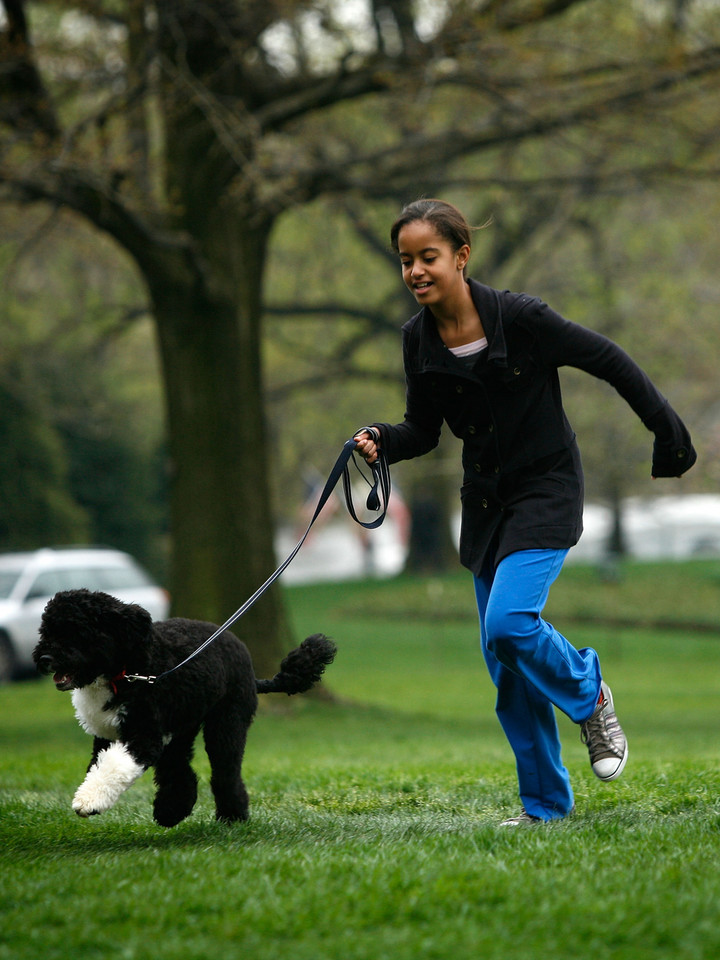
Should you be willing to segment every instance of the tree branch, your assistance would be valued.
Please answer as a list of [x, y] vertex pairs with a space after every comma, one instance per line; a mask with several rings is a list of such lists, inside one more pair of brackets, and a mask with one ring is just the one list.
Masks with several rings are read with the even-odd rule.
[[312, 320], [321, 317], [342, 317], [353, 320], [364, 321], [375, 330], [396, 333], [397, 325], [387, 319], [387, 311], [383, 309], [373, 310], [357, 307], [340, 302], [330, 302], [312, 304], [280, 303], [265, 305], [264, 312], [267, 316], [282, 317], [286, 319], [296, 318], [303, 320]]
[[417, 169], [438, 169], [454, 159], [502, 145], [520, 142], [596, 121], [601, 117], [641, 107], [692, 79], [697, 79], [720, 73], [720, 47], [713, 47], [688, 57], [681, 67], [667, 68], [658, 75], [653, 73], [627, 84], [619, 91], [615, 85], [586, 102], [571, 106], [567, 109], [556, 109], [554, 102], [547, 114], [537, 115], [527, 110], [518, 109], [513, 115], [502, 115], [496, 123], [482, 122], [464, 130], [455, 130], [451, 141], [445, 132], [432, 136], [421, 134], [406, 137], [402, 142], [356, 160], [344, 156], [341, 162], [330, 160], [307, 175], [314, 180], [307, 188], [310, 195], [345, 189], [359, 190], [378, 198], [397, 194], [403, 183], [417, 183]]
[[267, 96], [265, 104], [256, 111], [254, 115], [260, 129], [264, 131], [280, 129], [298, 118], [339, 102], [346, 102], [389, 89], [407, 65], [404, 58], [380, 56], [368, 61], [363, 67], [347, 71], [343, 67], [335, 74], [318, 78], [294, 78], [284, 83], [282, 87], [275, 85], [271, 96]]
[[565, 12], [572, 7], [588, 1], [586, 0], [520, 0], [514, 3], [503, 0], [489, 0], [483, 6], [482, 10], [483, 14], [494, 14], [495, 22], [500, 29], [513, 30], [529, 25], [548, 20]]
[[35, 202], [44, 201], [59, 206], [66, 206], [85, 217], [98, 228], [106, 232], [128, 251], [145, 271], [150, 264], [165, 275], [169, 272], [178, 277], [189, 273], [200, 281], [203, 275], [190, 238], [182, 233], [155, 230], [130, 210], [110, 186], [87, 171], [56, 161], [49, 161], [36, 168], [34, 175], [14, 176], [0, 168], [0, 185], [5, 185], [9, 198], [17, 202]]
[[395, 384], [402, 384], [402, 375], [385, 370], [380, 370], [376, 368], [367, 368], [349, 364], [330, 369], [325, 365], [322, 372], [269, 388], [266, 392], [267, 398], [274, 402], [285, 400], [294, 393], [311, 388], [315, 389], [326, 386], [331, 380], [335, 380], [339, 377], [355, 378], [362, 381]]

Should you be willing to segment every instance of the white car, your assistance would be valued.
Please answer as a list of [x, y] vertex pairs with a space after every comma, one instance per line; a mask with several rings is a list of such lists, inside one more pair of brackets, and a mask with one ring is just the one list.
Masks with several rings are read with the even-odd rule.
[[34, 670], [32, 652], [38, 640], [38, 631], [43, 611], [48, 600], [58, 591], [82, 588], [103, 591], [123, 601], [136, 603], [145, 608], [155, 620], [166, 619], [169, 608], [169, 597], [128, 554], [113, 549], [79, 548], [48, 548], [32, 552], [0, 554], [0, 683]]

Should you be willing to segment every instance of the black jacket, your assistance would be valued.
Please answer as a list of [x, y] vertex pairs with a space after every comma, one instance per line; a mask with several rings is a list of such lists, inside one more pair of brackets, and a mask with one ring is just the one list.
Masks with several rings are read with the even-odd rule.
[[403, 424], [375, 424], [390, 463], [424, 454], [437, 445], [443, 420], [463, 443], [461, 561], [478, 575], [489, 548], [494, 547], [495, 563], [514, 550], [536, 548], [567, 548], [576, 543], [582, 530], [583, 473], [574, 434], [562, 406], [558, 367], [571, 365], [609, 382], [655, 435], [652, 476], [678, 476], [690, 468], [697, 458], [684, 424], [645, 374], [619, 346], [602, 335], [564, 319], [536, 297], [493, 289], [470, 279], [471, 292], [489, 343], [471, 369], [448, 350], [439, 336], [431, 311], [423, 309], [402, 327], [406, 385], [406, 411]]

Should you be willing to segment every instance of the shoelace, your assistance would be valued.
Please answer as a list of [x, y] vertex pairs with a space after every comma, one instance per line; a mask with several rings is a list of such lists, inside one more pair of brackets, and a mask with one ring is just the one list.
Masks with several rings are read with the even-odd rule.
[[[606, 699], [597, 708], [594, 714], [581, 726], [581, 740], [589, 748], [591, 761], [598, 759], [601, 753], [609, 753], [615, 756], [622, 756], [622, 747], [617, 747], [614, 741], [624, 736], [614, 711]], [[605, 708], [609, 708], [607, 714]]]

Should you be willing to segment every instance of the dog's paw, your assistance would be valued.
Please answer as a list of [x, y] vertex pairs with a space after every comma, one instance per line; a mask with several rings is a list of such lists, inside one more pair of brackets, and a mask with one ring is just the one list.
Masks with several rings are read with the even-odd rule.
[[144, 768], [133, 759], [125, 746], [120, 743], [114, 743], [99, 754], [96, 763], [90, 768], [84, 781], [78, 788], [72, 802], [72, 808], [81, 818], [99, 814], [111, 808], [123, 793], [142, 773]]
[[116, 798], [113, 791], [107, 789], [106, 785], [97, 776], [90, 776], [78, 788], [72, 802], [72, 808], [78, 816], [85, 818], [98, 815], [112, 807]]
[[78, 796], [79, 791], [77, 792], [72, 802], [72, 810], [79, 816], [85, 818], [96, 815], [100, 815], [101, 811], [93, 808], [92, 805], [88, 805], [87, 799]]

